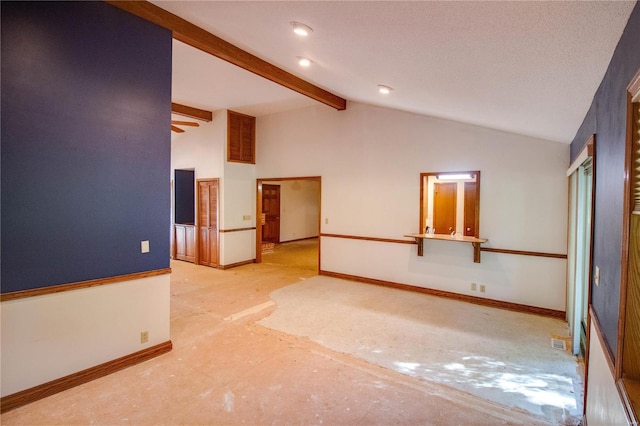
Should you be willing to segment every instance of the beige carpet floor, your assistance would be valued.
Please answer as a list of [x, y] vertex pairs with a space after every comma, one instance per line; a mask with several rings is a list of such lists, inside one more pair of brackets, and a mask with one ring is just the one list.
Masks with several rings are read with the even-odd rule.
[[437, 297], [320, 276], [316, 276], [275, 291], [270, 295], [277, 305], [277, 310], [258, 324], [286, 333], [307, 338], [337, 352], [345, 353], [424, 381], [443, 384], [478, 397], [547, 418], [552, 424], [578, 424], [582, 414], [583, 382], [576, 358], [567, 352], [550, 347], [551, 336], [567, 334], [565, 322], [549, 318], [486, 307]]
[[[373, 337], [371, 332], [354, 332], [352, 321], [347, 321], [336, 331], [335, 324], [323, 325], [320, 314], [310, 307], [317, 303], [324, 310], [329, 308], [320, 299], [331, 300], [328, 295], [319, 297], [313, 282], [317, 268], [317, 240], [312, 240], [287, 244], [307, 246], [307, 261], [295, 250], [274, 250], [275, 256], [261, 264], [253, 264], [227, 270], [220, 270], [178, 261], [172, 261], [171, 290], [171, 337], [174, 350], [159, 357], [5, 413], [0, 418], [1, 425], [276, 425], [280, 424], [309, 425], [435, 425], [558, 424], [556, 413], [539, 415], [463, 391], [448, 383], [439, 383], [408, 372], [425, 370], [426, 365], [415, 366], [401, 353], [394, 357], [406, 371], [363, 356], [329, 348], [329, 332], [344, 341], [354, 341], [371, 353], [394, 345]], [[313, 333], [283, 332], [260, 324], [261, 320], [272, 321], [284, 314], [291, 316], [300, 311], [284, 300], [307, 299], [308, 317], [317, 320], [316, 329], [321, 331], [323, 342], [319, 343], [306, 336]], [[368, 311], [385, 313], [395, 296], [400, 304], [405, 292], [392, 290], [394, 297], [385, 296], [377, 301], [377, 287], [356, 284], [371, 289], [368, 304], [352, 299], [345, 312]], [[398, 321], [410, 321], [416, 313], [399, 314]], [[301, 294], [299, 284], [309, 286], [307, 297]], [[364, 328], [381, 328], [380, 324], [369, 322]], [[288, 290], [297, 294], [294, 298], [278, 292]], [[289, 263], [286, 256], [300, 259]], [[416, 342], [416, 347], [421, 348], [424, 342]]]

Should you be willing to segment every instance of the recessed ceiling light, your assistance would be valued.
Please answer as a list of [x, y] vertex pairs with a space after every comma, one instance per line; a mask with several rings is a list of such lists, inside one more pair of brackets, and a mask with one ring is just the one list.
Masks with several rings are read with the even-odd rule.
[[388, 94], [394, 89], [388, 86], [382, 85], [378, 85], [378, 89], [381, 94]]
[[293, 28], [293, 31], [297, 34], [301, 36], [308, 36], [313, 30], [312, 28], [304, 24], [295, 21], [290, 23]]
[[313, 63], [310, 59], [303, 57], [298, 56], [297, 58], [298, 60], [299, 65], [303, 67], [308, 67]]

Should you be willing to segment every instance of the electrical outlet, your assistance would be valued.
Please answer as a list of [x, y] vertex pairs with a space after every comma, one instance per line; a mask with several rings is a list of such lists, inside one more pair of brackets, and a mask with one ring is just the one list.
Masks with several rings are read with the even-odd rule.
[[141, 241], [141, 253], [148, 253], [150, 252], [150, 248], [149, 241], [147, 240], [143, 241]]
[[251, 220], [251, 215], [243, 215], [243, 219], [244, 221], [248, 221]]
[[485, 293], [486, 287], [485, 285], [480, 285], [480, 291], [481, 293]]
[[471, 283], [471, 289], [472, 291], [476, 291], [477, 289], [477, 284], [475, 283]]
[[600, 270], [598, 266], [596, 266], [595, 269], [595, 275], [594, 277], [596, 286], [599, 286], [600, 272]]
[[147, 331], [142, 331], [140, 334], [140, 339], [141, 343], [147, 343], [149, 340], [149, 332]]

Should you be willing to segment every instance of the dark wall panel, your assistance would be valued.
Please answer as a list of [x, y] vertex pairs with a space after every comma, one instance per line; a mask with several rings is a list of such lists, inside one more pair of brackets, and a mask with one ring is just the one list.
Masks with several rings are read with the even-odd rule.
[[[1, 132], [2, 248], [1, 263], [2, 293], [164, 268], [169, 266], [170, 156], [171, 65], [171, 36], [170, 32], [102, 2], [1, 2], [1, 86]], [[140, 254], [141, 240], [150, 240], [151, 253]]]
[[623, 208], [627, 86], [640, 67], [640, 3], [637, 3], [631, 15], [587, 116], [571, 145], [572, 160], [578, 155], [588, 137], [592, 134], [596, 133], [596, 209], [594, 219], [594, 265], [600, 268], [600, 286], [592, 285], [592, 304], [601, 325], [610, 353], [614, 356], [616, 351], [620, 290], [620, 280]]
[[195, 224], [195, 172], [192, 170], [175, 170], [175, 223], [184, 224]]

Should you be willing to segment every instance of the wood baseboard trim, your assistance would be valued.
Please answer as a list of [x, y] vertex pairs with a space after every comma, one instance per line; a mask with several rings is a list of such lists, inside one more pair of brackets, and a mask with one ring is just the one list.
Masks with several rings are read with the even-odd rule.
[[337, 234], [333, 234], [321, 233], [319, 237], [340, 238], [345, 239], [362, 240], [367, 241], [382, 242], [404, 244], [408, 244], [413, 245], [417, 244], [415, 240], [410, 240], [392, 239], [386, 238], [368, 237], [348, 235]]
[[159, 356], [172, 350], [172, 342], [168, 341], [125, 356], [81, 371], [10, 395], [0, 398], [0, 413], [2, 413], [36, 401], [82, 384], [116, 372], [123, 369]]
[[244, 261], [226, 265], [219, 265], [218, 269], [220, 269], [224, 270], [233, 268], [249, 264], [256, 263], [256, 261], [255, 259], [251, 259], [251, 260]]
[[11, 300], [26, 298], [44, 295], [81, 289], [91, 287], [139, 279], [172, 273], [170, 268], [155, 270], [102, 278], [78, 282], [32, 289], [0, 294], [0, 302]]
[[564, 259], [568, 259], [566, 254], [555, 253], [539, 252], [527, 251], [504, 249], [484, 247], [481, 247], [481, 251], [486, 252], [498, 253], [507, 254], [521, 255], [538, 257], [542, 257]]
[[285, 244], [295, 242], [306, 241], [308, 240], [319, 239], [319, 236], [311, 236], [313, 237], [308, 237], [295, 239], [284, 241], [280, 241], [279, 245], [280, 244]]
[[320, 275], [377, 285], [403, 290], [415, 292], [467, 302], [480, 305], [509, 310], [524, 313], [545, 316], [565, 320], [565, 311], [561, 311], [515, 303], [482, 298], [456, 293], [445, 291], [386, 281], [333, 272], [322, 270], [318, 272]]
[[254, 227], [244, 227], [246, 228], [242, 228], [224, 229], [220, 229], [219, 232], [222, 233], [226, 233], [239, 232], [255, 230], [257, 229]]

